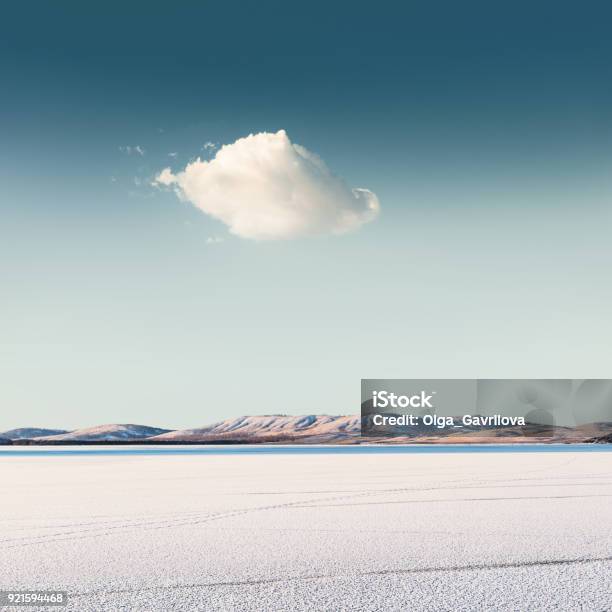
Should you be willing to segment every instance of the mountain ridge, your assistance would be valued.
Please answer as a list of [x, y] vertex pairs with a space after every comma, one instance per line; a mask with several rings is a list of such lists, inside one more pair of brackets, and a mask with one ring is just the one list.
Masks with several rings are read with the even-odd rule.
[[107, 440], [111, 441], [116, 440], [137, 440], [169, 432], [171, 430], [143, 425], [129, 424], [105, 424], [87, 428], [83, 428], [54, 435], [38, 436], [31, 439], [39, 441], [84, 441]]
[[28, 439], [45, 436], [58, 435], [68, 433], [68, 430], [60, 429], [54, 429], [30, 427], [22, 427], [0, 432], [0, 438], [12, 440], [23, 439]]
[[[450, 431], [425, 431], [420, 428], [409, 434], [399, 433], [384, 437], [361, 435], [361, 417], [357, 415], [277, 415], [242, 416], [223, 420], [201, 427], [175, 430], [134, 424], [108, 424], [68, 431], [37, 428], [20, 428], [0, 433], [0, 444], [99, 444], [108, 443], [127, 444], [131, 443], [162, 444], [282, 443], [311, 444], [350, 444], [369, 443], [392, 444], [427, 443], [446, 443], [467, 444], [471, 443], [608, 442], [612, 433], [612, 423], [595, 423], [573, 427], [555, 427], [536, 425], [473, 429], [460, 432]], [[38, 433], [42, 431], [64, 432], [49, 435], [25, 437], [24, 432]]]

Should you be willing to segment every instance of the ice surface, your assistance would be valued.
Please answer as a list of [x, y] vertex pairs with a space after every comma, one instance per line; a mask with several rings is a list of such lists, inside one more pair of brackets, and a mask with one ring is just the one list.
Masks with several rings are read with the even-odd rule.
[[69, 591], [69, 610], [386, 610], [609, 610], [612, 545], [612, 453], [547, 453], [360, 455], [16, 456], [0, 458], [3, 492], [0, 510], [0, 589], [53, 589]]

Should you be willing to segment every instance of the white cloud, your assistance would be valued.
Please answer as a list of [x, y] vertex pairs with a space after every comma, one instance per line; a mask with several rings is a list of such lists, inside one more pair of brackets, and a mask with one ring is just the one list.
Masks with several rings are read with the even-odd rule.
[[181, 199], [191, 202], [199, 209], [226, 224], [232, 233], [243, 238], [259, 240], [287, 239], [320, 234], [341, 234], [355, 229], [377, 217], [380, 207], [376, 195], [367, 189], [352, 189], [340, 178], [333, 175], [321, 159], [300, 145], [292, 144], [284, 130], [274, 133], [261, 133], [242, 138], [232, 144], [221, 147], [210, 161], [196, 159], [175, 175], [170, 168], [163, 169], [154, 180], [155, 185], [172, 187]]
[[128, 145], [126, 146], [120, 146], [119, 149], [120, 151], [129, 155], [136, 154], [143, 156], [145, 155], [145, 149], [139, 145], [134, 146]]
[[219, 244], [225, 241], [224, 240], [224, 239], [220, 237], [216, 236], [211, 236], [206, 239], [206, 243], [209, 244]]

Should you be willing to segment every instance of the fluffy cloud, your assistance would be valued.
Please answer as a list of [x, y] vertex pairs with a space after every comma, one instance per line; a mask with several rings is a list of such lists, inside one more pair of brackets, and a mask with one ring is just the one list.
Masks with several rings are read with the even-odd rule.
[[167, 167], [157, 175], [154, 184], [173, 188], [181, 199], [188, 201], [204, 212], [225, 223], [233, 234], [245, 238], [259, 240], [287, 239], [327, 233], [339, 234], [353, 230], [375, 218], [380, 208], [376, 195], [367, 189], [352, 189], [341, 179], [333, 175], [320, 158], [299, 145], [291, 143], [284, 130], [274, 133], [261, 133], [242, 138], [232, 144], [221, 147], [210, 161], [197, 159], [175, 174]]

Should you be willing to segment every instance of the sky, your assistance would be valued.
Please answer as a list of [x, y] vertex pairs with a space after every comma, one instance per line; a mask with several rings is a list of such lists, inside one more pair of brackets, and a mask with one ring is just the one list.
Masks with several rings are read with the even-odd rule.
[[0, 430], [22, 426], [73, 428], [115, 422], [193, 428], [242, 414], [357, 413], [361, 378], [610, 378], [612, 226], [612, 9], [607, 2], [325, 2], [263, 2], [131, 3], [24, 2], [5, 7], [0, 25]]

